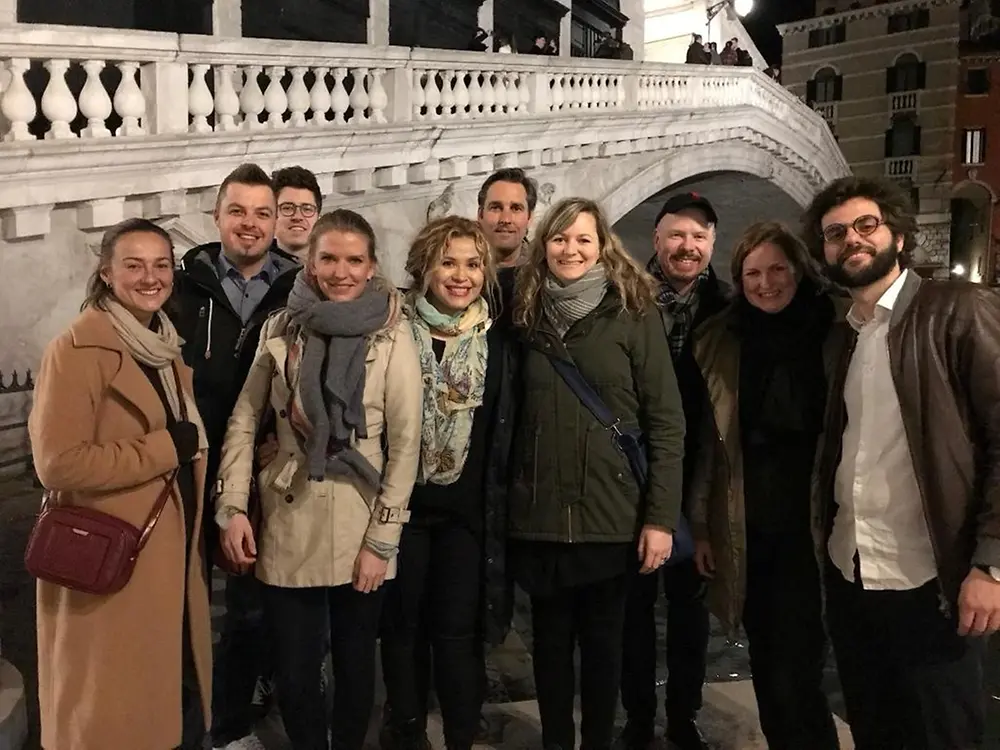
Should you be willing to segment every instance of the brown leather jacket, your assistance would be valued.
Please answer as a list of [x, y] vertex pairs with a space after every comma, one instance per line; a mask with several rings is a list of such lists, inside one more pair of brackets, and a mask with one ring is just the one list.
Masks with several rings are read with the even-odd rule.
[[[893, 309], [887, 340], [892, 377], [899, 398], [904, 427], [931, 536], [942, 593], [953, 607], [957, 601], [960, 587], [973, 564], [1000, 566], [1000, 293], [968, 282], [923, 280], [912, 271], [908, 274]], [[845, 321], [843, 333], [847, 341], [831, 384], [831, 396], [828, 401], [825, 436], [815, 477], [815, 511], [825, 524], [824, 542], [828, 539], [835, 510], [833, 492], [836, 470], [840, 460], [846, 413], [842, 395], [856, 336]]]

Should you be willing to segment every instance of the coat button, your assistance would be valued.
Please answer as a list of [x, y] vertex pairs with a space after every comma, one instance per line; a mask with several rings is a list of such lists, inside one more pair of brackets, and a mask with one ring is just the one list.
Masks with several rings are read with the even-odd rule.
[[285, 419], [287, 416], [286, 410], [283, 409], [279, 411], [279, 417], [283, 419]]
[[490, 557], [486, 559], [487, 564], [492, 564], [494, 563], [494, 559], [491, 557]]
[[285, 502], [291, 504], [294, 500], [294, 496], [291, 494], [287, 494], [284, 499], [285, 499]]

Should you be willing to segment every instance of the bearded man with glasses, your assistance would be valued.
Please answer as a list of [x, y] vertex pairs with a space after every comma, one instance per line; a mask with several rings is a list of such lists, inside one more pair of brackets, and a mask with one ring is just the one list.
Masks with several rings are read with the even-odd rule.
[[827, 620], [857, 750], [966, 750], [983, 747], [985, 700], [982, 665], [985, 636], [1000, 628], [1000, 295], [991, 289], [962, 281], [927, 281], [906, 267], [918, 228], [908, 198], [894, 182], [849, 176], [836, 181], [818, 195], [805, 214], [804, 227], [812, 255], [832, 281], [849, 291], [853, 304], [842, 330], [845, 350], [833, 378], [815, 478], [815, 517], [825, 523], [819, 557], [825, 561]]

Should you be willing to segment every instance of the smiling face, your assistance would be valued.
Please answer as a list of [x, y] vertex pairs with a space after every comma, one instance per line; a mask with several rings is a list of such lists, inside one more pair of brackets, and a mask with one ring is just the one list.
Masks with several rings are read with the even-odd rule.
[[455, 315], [465, 310], [481, 295], [485, 281], [484, 260], [480, 255], [475, 240], [470, 237], [453, 237], [435, 265], [429, 272], [427, 282], [427, 298], [438, 310], [447, 315]]
[[857, 197], [851, 199], [827, 212], [821, 219], [821, 226], [824, 236], [823, 249], [827, 276], [835, 283], [848, 289], [866, 287], [876, 283], [897, 269], [899, 256], [903, 246], [903, 237], [894, 237], [890, 228], [882, 222], [882, 215], [878, 204], [866, 198]]
[[371, 253], [368, 239], [362, 234], [331, 229], [315, 239], [315, 246], [309, 261], [311, 273], [315, 278], [320, 291], [329, 301], [350, 301], [356, 299], [361, 295], [376, 272], [377, 264]]
[[750, 251], [744, 259], [741, 278], [743, 293], [749, 303], [766, 313], [777, 313], [784, 309], [793, 299], [798, 287], [798, 278], [784, 251], [777, 245], [771, 242], [764, 242]]
[[307, 255], [309, 234], [319, 215], [315, 197], [310, 189], [290, 187], [284, 187], [277, 197], [278, 213], [275, 228], [275, 236], [279, 248], [303, 260]]
[[479, 223], [494, 253], [498, 264], [516, 257], [527, 232], [531, 217], [526, 190], [522, 184], [516, 182], [498, 181], [489, 187], [478, 216]]
[[273, 191], [268, 185], [250, 185], [230, 182], [220, 199], [215, 214], [215, 220], [224, 252], [231, 263], [239, 269], [249, 269], [262, 262], [271, 245], [275, 231], [276, 203]]
[[710, 264], [714, 247], [715, 230], [703, 212], [697, 209], [687, 209], [675, 214], [664, 214], [654, 231], [654, 246], [659, 263], [664, 275], [672, 287], [679, 292], [685, 291]]
[[562, 232], [554, 235], [546, 241], [546, 261], [549, 271], [564, 285], [579, 279], [597, 263], [600, 253], [600, 242], [595, 217], [589, 213], [581, 212], [570, 226]]
[[142, 323], [148, 326], [156, 312], [160, 310], [172, 292], [174, 275], [173, 253], [169, 244], [159, 235], [148, 232], [133, 232], [117, 238], [110, 264], [101, 271], [101, 278], [110, 288], [116, 299]]

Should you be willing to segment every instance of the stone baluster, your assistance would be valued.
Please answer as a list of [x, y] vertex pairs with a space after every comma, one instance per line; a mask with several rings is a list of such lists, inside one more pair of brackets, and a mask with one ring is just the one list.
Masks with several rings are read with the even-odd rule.
[[301, 66], [291, 68], [292, 80], [287, 91], [287, 105], [291, 114], [288, 123], [289, 127], [305, 127], [307, 123], [306, 112], [310, 109], [311, 101], [310, 94], [304, 82], [304, 77], [309, 68]]
[[244, 68], [245, 81], [239, 96], [240, 106], [244, 116], [242, 126], [243, 130], [260, 130], [266, 126], [260, 122], [259, 116], [265, 107], [265, 99], [259, 85], [258, 78], [262, 70], [262, 66], [251, 65]]
[[426, 110], [426, 118], [434, 120], [441, 118], [438, 109], [442, 100], [437, 81], [438, 74], [436, 70], [428, 69], [426, 72], [426, 76], [424, 84], [424, 98]]
[[484, 71], [483, 75], [482, 92], [482, 112], [484, 116], [490, 116], [493, 112], [497, 104], [493, 82], [494, 73], [491, 71]]
[[34, 140], [34, 136], [29, 132], [28, 127], [37, 115], [37, 107], [34, 97], [24, 82], [24, 76], [30, 65], [29, 58], [11, 58], [8, 64], [9, 82], [0, 94], [0, 112], [9, 124], [9, 128], [3, 135], [3, 140], [7, 142], [29, 140]]
[[[623, 75], [618, 75], [615, 80], [615, 92], [612, 105], [611, 106], [619, 110], [630, 110], [634, 111], [637, 107], [636, 102], [637, 91], [634, 77], [627, 77]], [[629, 95], [633, 98], [629, 104]]]
[[42, 111], [51, 124], [49, 130], [45, 135], [45, 139], [67, 139], [77, 137], [70, 129], [70, 124], [75, 118], [78, 112], [77, 104], [65, 80], [65, 76], [70, 64], [68, 59], [54, 59], [45, 61], [44, 66], [49, 73], [49, 81], [41, 99]]
[[383, 79], [385, 75], [385, 69], [379, 68], [371, 70], [370, 80], [369, 103], [371, 111], [371, 119], [378, 124], [384, 124], [388, 122], [385, 113], [389, 103], [389, 98], [383, 83]]
[[133, 62], [119, 62], [118, 67], [121, 73], [121, 80], [113, 98], [114, 110], [122, 120], [122, 124], [115, 132], [115, 136], [140, 136], [145, 135], [147, 130], [143, 121], [146, 116], [146, 98], [138, 83], [139, 63]]
[[198, 63], [190, 66], [192, 76], [188, 92], [188, 109], [191, 119], [190, 132], [203, 134], [213, 132], [213, 128], [206, 119], [214, 112], [214, 102], [209, 88], [206, 81], [206, 75], [210, 67], [208, 64]]
[[311, 125], [321, 127], [327, 123], [327, 113], [332, 107], [332, 98], [326, 82], [326, 77], [330, 68], [321, 66], [313, 69], [315, 80], [309, 93], [310, 99], [310, 106], [312, 110]]
[[527, 113], [531, 111], [532, 91], [531, 87], [532, 75], [526, 72], [521, 72], [518, 76], [518, 81], [519, 101], [518, 112]]
[[232, 64], [217, 66], [214, 70], [215, 92], [214, 106], [215, 114], [215, 132], [233, 132], [239, 130], [238, 118], [240, 113], [240, 103], [236, 88], [237, 68]]
[[519, 111], [520, 107], [520, 92], [517, 87], [516, 81], [518, 73], [510, 72], [506, 76], [506, 88], [507, 114], [512, 115]]
[[79, 99], [81, 112], [87, 118], [88, 124], [82, 131], [81, 135], [86, 138], [99, 138], [110, 137], [111, 133], [106, 126], [106, 120], [113, 111], [111, 99], [100, 77], [101, 72], [105, 66], [105, 62], [101, 60], [89, 60], [82, 63], [87, 77]]
[[441, 73], [441, 114], [443, 119], [450, 119], [454, 114], [456, 103], [454, 91], [454, 85], [455, 71], [451, 70], [443, 70]]
[[459, 118], [464, 119], [470, 118], [470, 113], [469, 109], [471, 101], [469, 89], [466, 83], [466, 78], [475, 79], [475, 74], [460, 70], [457, 73], [455, 88], [455, 98], [456, 110]]
[[413, 72], [413, 78], [411, 88], [412, 108], [413, 118], [418, 121], [426, 118], [424, 107], [426, 106], [425, 85], [425, 78], [430, 75], [428, 71], [421, 69], [415, 69]]
[[272, 129], [281, 129], [286, 127], [284, 116], [289, 104], [287, 95], [282, 84], [282, 79], [285, 73], [285, 66], [271, 66], [267, 68], [269, 83], [264, 92], [264, 106], [268, 113], [267, 126]]
[[353, 124], [367, 122], [369, 118], [366, 111], [369, 107], [370, 103], [370, 96], [366, 89], [368, 82], [368, 68], [352, 68], [351, 73], [354, 81], [350, 97], [350, 104], [353, 111], [349, 122]]
[[552, 77], [551, 94], [551, 109], [555, 112], [563, 109], [566, 102], [563, 86], [564, 74], [558, 73]]
[[331, 98], [332, 107], [334, 112], [334, 122], [337, 124], [346, 124], [346, 113], [351, 105], [350, 98], [346, 90], [345, 81], [348, 74], [347, 68], [339, 67], [334, 70], [334, 77], [335, 83], [332, 91]]
[[506, 79], [509, 74], [504, 71], [498, 71], [494, 83], [495, 113], [501, 115], [507, 112], [507, 94]]
[[469, 104], [469, 116], [476, 119], [482, 115], [483, 107], [483, 101], [484, 92], [479, 80], [483, 76], [477, 69], [470, 71], [470, 81], [468, 86]]
[[608, 108], [608, 87], [607, 89], [608, 76], [602, 74], [594, 76], [593, 106], [598, 109], [603, 109]]

